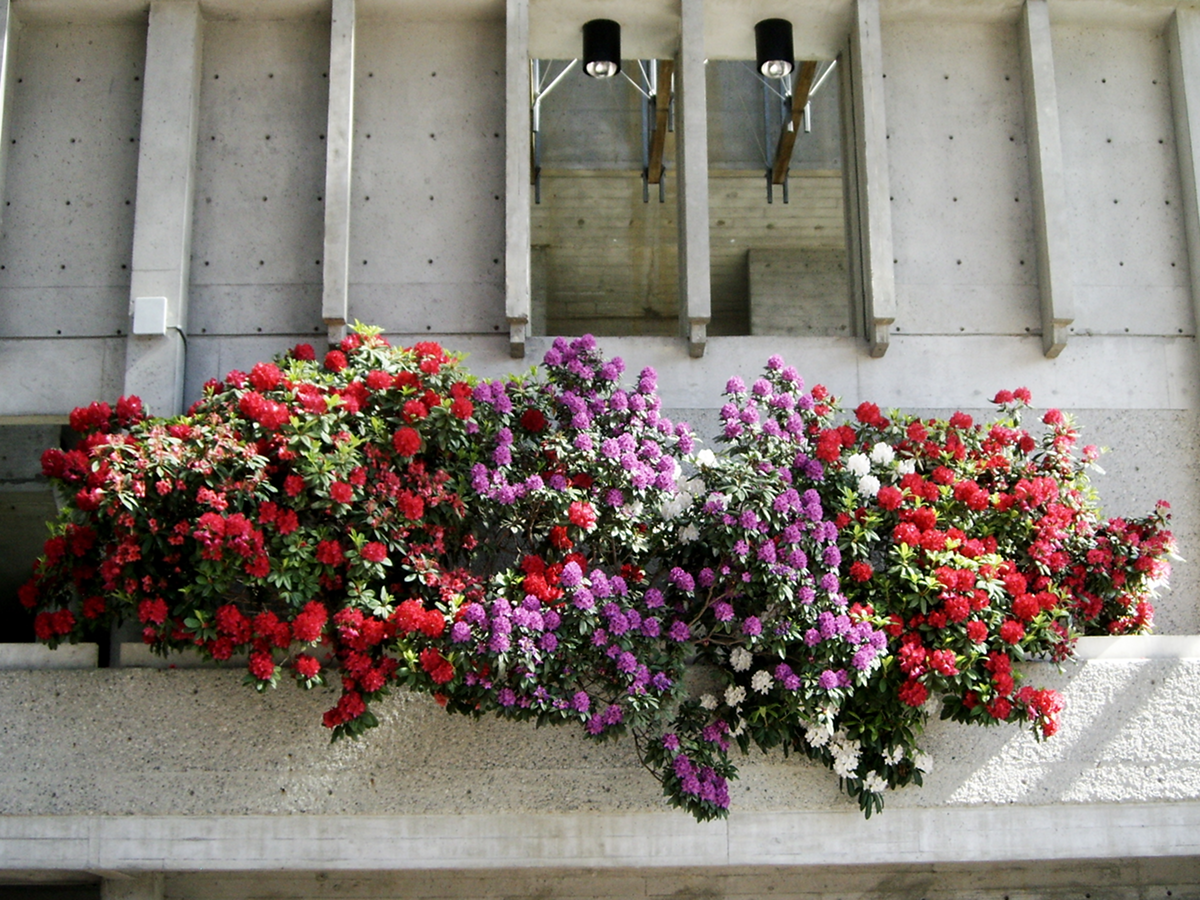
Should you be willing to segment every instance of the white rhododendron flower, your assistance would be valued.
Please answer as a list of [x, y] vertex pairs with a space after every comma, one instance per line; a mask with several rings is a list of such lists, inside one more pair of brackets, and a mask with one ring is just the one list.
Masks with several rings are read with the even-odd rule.
[[873, 497], [877, 495], [881, 485], [880, 480], [873, 475], [868, 474], [861, 477], [858, 482], [857, 491], [861, 496]]
[[691, 543], [699, 539], [700, 534], [699, 528], [692, 522], [679, 531], [679, 540], [683, 543]]
[[742, 718], [738, 718], [736, 725], [730, 732], [730, 736], [735, 738], [741, 735], [745, 730], [747, 722]]
[[933, 758], [929, 755], [922, 751], [918, 751], [914, 754], [913, 761], [914, 766], [925, 774], [930, 774], [933, 770]]
[[773, 676], [766, 669], [762, 669], [754, 673], [751, 680], [751, 686], [755, 691], [765, 694], [770, 690], [774, 682]]
[[690, 499], [687, 494], [680, 493], [672, 496], [663, 501], [660, 507], [660, 513], [664, 519], [670, 520], [678, 517], [690, 504]]
[[717, 466], [717, 458], [715, 454], [711, 449], [706, 448], [698, 451], [694, 457], [696, 465], [703, 468], [710, 468]]
[[871, 461], [879, 465], [887, 466], [893, 462], [895, 457], [895, 453], [892, 446], [884, 442], [878, 442], [873, 447], [870, 454]]
[[901, 476], [915, 473], [916, 469], [916, 462], [912, 459], [905, 459], [897, 463], [896, 470]]
[[869, 791], [877, 793], [884, 791], [888, 788], [887, 778], [876, 772], [872, 771], [866, 775], [863, 780], [864, 788]]
[[904, 757], [904, 751], [902, 747], [889, 748], [883, 755], [884, 761], [887, 765], [894, 766], [901, 762]]
[[743, 672], [748, 671], [752, 663], [753, 658], [751, 653], [743, 647], [738, 646], [730, 652], [730, 664], [733, 670], [737, 672]]
[[624, 505], [622, 508], [623, 511], [629, 518], [637, 520], [642, 517], [644, 509], [644, 504], [640, 501], [634, 501]]
[[699, 699], [699, 703], [702, 708], [709, 711], [715, 710], [718, 706], [718, 702], [715, 696], [710, 693], [703, 693]]
[[870, 460], [865, 454], [859, 453], [855, 453], [846, 459], [846, 468], [855, 475], [861, 477], [867, 475], [870, 471], [871, 466]]
[[742, 703], [745, 699], [747, 694], [745, 688], [739, 685], [731, 685], [727, 687], [724, 695], [726, 704], [732, 707], [736, 707]]
[[829, 743], [831, 735], [829, 729], [818, 723], [805, 723], [805, 739], [809, 745], [815, 748], [822, 747]]

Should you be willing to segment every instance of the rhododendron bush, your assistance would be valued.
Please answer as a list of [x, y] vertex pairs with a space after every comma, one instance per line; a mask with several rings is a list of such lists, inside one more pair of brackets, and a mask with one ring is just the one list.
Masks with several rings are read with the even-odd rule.
[[192, 650], [215, 660], [245, 659], [248, 683], [264, 690], [286, 675], [306, 688], [332, 682], [341, 693], [323, 720], [335, 737], [358, 735], [378, 722], [371, 707], [397, 686], [429, 693], [451, 712], [577, 724], [594, 740], [628, 733], [669, 800], [703, 820], [727, 813], [733, 746], [801, 752], [829, 767], [867, 814], [881, 808], [885, 791], [921, 781], [920, 731], [930, 713], [977, 724], [1021, 721], [1042, 738], [1055, 733], [1062, 704], [1056, 693], [1025, 684], [1013, 663], [1033, 656], [1066, 659], [1079, 633], [1136, 633], [1150, 628], [1152, 591], [1167, 575], [1172, 543], [1164, 504], [1141, 519], [1104, 519], [1087, 482], [1095, 448], [1075, 452], [1077, 434], [1067, 416], [1051, 410], [1036, 435], [1021, 427], [1028, 391], [1000, 392], [998, 421], [920, 420], [863, 404], [846, 417], [821, 385], [810, 388], [776, 356], [750, 386], [731, 378], [722, 417], [721, 452], [699, 448], [690, 429], [663, 416], [652, 369], [625, 383], [620, 359], [605, 360], [591, 338], [555, 342], [540, 369], [526, 377], [480, 382], [436, 343], [393, 349], [374, 328], [360, 327], [320, 360], [308, 345], [210, 384], [185, 417], [146, 419], [135, 397], [75, 410], [78, 447], [45, 452], [42, 465], [65, 499], [61, 516], [20, 599], [36, 613], [36, 634], [52, 646], [132, 618], [156, 651]]

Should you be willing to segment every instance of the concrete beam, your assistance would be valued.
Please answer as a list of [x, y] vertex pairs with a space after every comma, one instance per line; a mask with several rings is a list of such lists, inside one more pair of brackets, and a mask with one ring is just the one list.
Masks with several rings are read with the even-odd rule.
[[353, 154], [356, 0], [333, 0], [330, 46], [328, 118], [327, 132], [322, 313], [332, 343], [343, 338], [349, 313], [349, 273], [352, 160]]
[[113, 873], [113, 877], [105, 877], [101, 883], [101, 900], [163, 900], [165, 887], [165, 876], [161, 873], [146, 874], [142, 873], [131, 876], [122, 876], [118, 873]]
[[529, 175], [531, 152], [531, 94], [529, 36], [529, 0], [507, 0], [506, 37], [506, 116], [505, 282], [506, 315], [510, 330], [510, 353], [513, 358], [523, 358], [531, 313], [532, 284], [531, 273], [531, 189]]
[[1200, 11], [1180, 8], [1176, 10], [1167, 30], [1173, 115], [1175, 122], [1175, 138], [1183, 199], [1192, 304], [1196, 321], [1200, 323]]
[[131, 315], [135, 321], [127, 344], [124, 392], [142, 397], [148, 411], [158, 415], [174, 415], [182, 411], [195, 173], [195, 154], [202, 58], [203, 22], [197, 0], [154, 0], [150, 8], [140, 138], [131, 279]]
[[1069, 222], [1049, 15], [1046, 0], [1026, 0], [1019, 28], [1030, 167], [1034, 205], [1034, 220], [1038, 257], [1038, 277], [1042, 327], [1043, 352], [1047, 358], [1057, 357], [1066, 344], [1069, 328], [1075, 317], [1071, 265], [1068, 241]]
[[[10, 143], [9, 133], [11, 121], [12, 73], [14, 66], [16, 35], [19, 25], [17, 18], [12, 12], [9, 0], [0, 0], [0, 201], [4, 199], [8, 150]], [[0, 202], [0, 222], [3, 221], [3, 203]]]
[[688, 342], [690, 356], [696, 358], [703, 356], [707, 339], [707, 325], [711, 318], [711, 299], [710, 252], [705, 54], [703, 0], [681, 0], [681, 36], [676, 79], [677, 126], [676, 143], [678, 190], [678, 247], [681, 332]]
[[890, 329], [896, 314], [887, 140], [883, 79], [883, 67], [879, 0], [855, 0], [849, 43], [850, 121], [856, 154], [851, 187], [854, 194], [851, 206], [857, 213], [853, 228], [851, 268], [857, 268], [853, 282], [856, 288], [855, 305], [863, 311], [854, 317], [861, 323], [873, 357], [881, 357], [887, 352]]

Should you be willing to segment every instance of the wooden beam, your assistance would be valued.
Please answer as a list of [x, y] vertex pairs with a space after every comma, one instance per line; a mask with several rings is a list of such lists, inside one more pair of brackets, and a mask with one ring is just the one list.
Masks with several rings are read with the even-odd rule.
[[772, 183], [783, 184], [787, 177], [795, 141], [800, 129], [804, 113], [818, 65], [817, 61], [806, 61], [801, 63], [793, 89], [791, 115], [781, 131], [777, 144], [772, 173]]
[[670, 105], [672, 98], [672, 79], [674, 68], [674, 60], [657, 60], [657, 94], [655, 98], [655, 123], [651, 138], [648, 171], [648, 183], [653, 184], [660, 184], [665, 170], [663, 160], [666, 136], [668, 130]]

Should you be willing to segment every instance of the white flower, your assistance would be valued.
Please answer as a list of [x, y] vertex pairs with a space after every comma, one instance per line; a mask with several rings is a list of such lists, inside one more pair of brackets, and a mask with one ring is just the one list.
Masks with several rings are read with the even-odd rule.
[[730, 732], [730, 736], [735, 738], [741, 735], [745, 730], [747, 724], [743, 718], [739, 718], [735, 727]]
[[832, 769], [839, 777], [846, 778], [854, 777], [859, 760], [857, 753], [839, 753], [835, 750]]
[[743, 702], [746, 696], [746, 692], [745, 688], [739, 685], [729, 685], [726, 690], [724, 697], [726, 704], [732, 707], [737, 707]]
[[915, 473], [916, 469], [916, 462], [912, 459], [905, 459], [897, 463], [896, 470], [901, 476]]
[[644, 504], [640, 501], [633, 501], [624, 505], [622, 509], [626, 516], [632, 519], [636, 520], [642, 517], [644, 510]]
[[670, 497], [663, 501], [660, 507], [660, 513], [662, 517], [668, 520], [674, 519], [682, 513], [690, 504], [691, 500], [686, 494], [678, 493]]
[[870, 470], [870, 460], [865, 454], [859, 453], [855, 453], [848, 458], [846, 462], [847, 469], [853, 474], [860, 477], [867, 475]]
[[857, 491], [860, 495], [871, 497], [876, 496], [881, 486], [880, 480], [876, 477], [868, 474], [861, 477], [858, 482]]
[[679, 485], [680, 489], [690, 497], [695, 497], [703, 493], [706, 487], [702, 479], [694, 477], [684, 481]]
[[805, 739], [810, 746], [817, 748], [825, 746], [829, 741], [831, 736], [827, 727], [817, 723], [805, 723]]
[[863, 781], [864, 787], [867, 791], [878, 793], [882, 792], [888, 788], [887, 778], [876, 772], [872, 771], [866, 775]]
[[894, 766], [901, 762], [904, 756], [903, 747], [889, 748], [883, 755], [883, 759], [886, 764], [890, 766]]
[[734, 671], [741, 672], [749, 670], [753, 658], [751, 653], [743, 647], [738, 646], [730, 652], [730, 664]]
[[711, 468], [717, 466], [717, 457], [711, 449], [705, 448], [698, 451], [695, 455], [695, 462], [697, 466], [704, 468]]
[[771, 690], [774, 680], [770, 672], [764, 669], [762, 669], [754, 673], [751, 680], [751, 687], [758, 692], [764, 694]]
[[873, 447], [870, 454], [871, 461], [879, 465], [887, 466], [893, 462], [895, 457], [894, 449], [888, 444], [884, 442], [877, 442]]
[[913, 763], [916, 768], [926, 774], [932, 773], [933, 769], [933, 758], [922, 751], [917, 751], [913, 757]]
[[698, 528], [694, 523], [690, 523], [679, 531], [679, 540], [683, 543], [690, 543], [698, 540], [700, 536], [700, 532]]
[[715, 696], [709, 693], [703, 693], [699, 699], [699, 703], [702, 708], [709, 711], [715, 710], [717, 708], [718, 702]]

